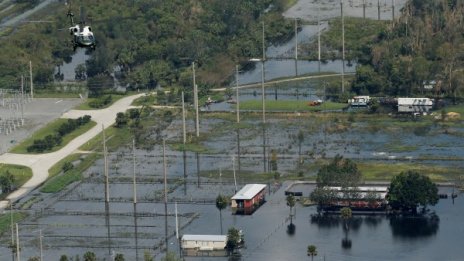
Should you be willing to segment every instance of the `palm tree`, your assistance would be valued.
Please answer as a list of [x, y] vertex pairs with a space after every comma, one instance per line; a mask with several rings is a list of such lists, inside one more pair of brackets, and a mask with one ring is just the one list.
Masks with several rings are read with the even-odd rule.
[[296, 200], [293, 194], [289, 194], [286, 199], [287, 203], [287, 207], [288, 205], [290, 209], [290, 218], [292, 224], [292, 220], [293, 214], [292, 210], [296, 203]]
[[352, 212], [351, 208], [347, 207], [345, 207], [340, 210], [340, 214], [343, 220], [344, 225], [345, 237], [342, 241], [342, 246], [345, 248], [350, 248], [351, 246], [351, 242], [348, 238], [349, 225], [348, 224], [352, 216]]
[[311, 256], [311, 260], [313, 260], [313, 257], [317, 255], [317, 250], [316, 246], [312, 245], [308, 245], [307, 250], [307, 255], [310, 256]]
[[220, 212], [220, 221], [221, 231], [221, 235], [223, 234], [222, 221], [222, 209], [225, 209], [227, 207], [228, 203], [228, 199], [227, 197], [220, 194], [219, 194], [217, 198], [216, 199], [216, 206], [217, 208]]
[[95, 253], [89, 251], [85, 253], [83, 257], [84, 259], [84, 261], [96, 261], [97, 259]]

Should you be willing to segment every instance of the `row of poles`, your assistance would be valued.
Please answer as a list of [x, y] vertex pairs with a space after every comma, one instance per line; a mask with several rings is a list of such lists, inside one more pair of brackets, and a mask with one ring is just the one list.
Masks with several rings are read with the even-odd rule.
[[[111, 232], [109, 201], [109, 182], [106, 139], [103, 126], [103, 141], [104, 163], [105, 187], [105, 224], [107, 227], [108, 255], [112, 256], [110, 232]], [[265, 72], [264, 66], [266, 59], [265, 48], [264, 21], [262, 24], [262, 59], [250, 59], [250, 61], [261, 62], [262, 68], [261, 78], [262, 96], [262, 120], [263, 126], [266, 122], [265, 109], [265, 94], [264, 90]], [[168, 213], [167, 206], [168, 201], [167, 194], [167, 172], [165, 152], [165, 140], [163, 140], [163, 157], [164, 179], [164, 194], [165, 216], [165, 241], [166, 249], [168, 249], [168, 228], [167, 217]], [[135, 230], [136, 260], [139, 260], [137, 248], [137, 222], [136, 211], [137, 197], [136, 186], [135, 163], [135, 142], [133, 142], [133, 199]], [[195, 118], [195, 132], [197, 137], [199, 137], [199, 119], [198, 88], [196, 83], [195, 68], [195, 61], [192, 63], [194, 96]], [[12, 251], [14, 261], [14, 252], [16, 252], [16, 260], [20, 261], [20, 250], [18, 224], [13, 225], [13, 217], [11, 216], [11, 245], [16, 247], [16, 251]], [[345, 36], [344, 21], [343, 0], [340, 3], [341, 8], [342, 30], [342, 92], [344, 92], [345, 56]], [[236, 65], [236, 111], [237, 123], [240, 123], [239, 106], [239, 74], [238, 65]], [[186, 144], [186, 133], [184, 95], [182, 91], [182, 109], [183, 131], [183, 143]], [[295, 67], [298, 59], [298, 30], [297, 32], [298, 22], [295, 18]], [[320, 19], [318, 14], [318, 61], [321, 61]], [[30, 99], [33, 99], [32, 63], [30, 61]], [[43, 261], [42, 244], [42, 230], [39, 230], [40, 260]], [[177, 215], [177, 203], [176, 206], [176, 238], [179, 239]], [[395, 0], [392, 0], [392, 17], [394, 20], [395, 4]], [[366, 0], [363, 0], [363, 16], [365, 19]], [[378, 18], [380, 21], [380, 0], [378, 0]], [[16, 231], [16, 244], [14, 236], [14, 227]], [[21, 97], [21, 105], [25, 102]], [[22, 78], [22, 91], [23, 89], [23, 76]], [[23, 111], [21, 120], [23, 123]], [[263, 144], [265, 141], [265, 137], [263, 137]], [[234, 168], [234, 179], [235, 177], [235, 166]], [[11, 208], [11, 215], [14, 215]], [[23, 98], [23, 91], [21, 95]], [[263, 147], [265, 150], [265, 143]]]

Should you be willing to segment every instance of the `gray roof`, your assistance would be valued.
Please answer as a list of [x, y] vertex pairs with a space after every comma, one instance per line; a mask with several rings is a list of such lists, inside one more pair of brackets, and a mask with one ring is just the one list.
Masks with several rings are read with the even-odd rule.
[[263, 184], [247, 184], [230, 199], [235, 200], [247, 200], [251, 199], [262, 190], [267, 186]]
[[225, 235], [190, 235], [186, 234], [188, 235], [183, 235], [182, 238], [183, 241], [201, 241], [220, 242], [224, 242], [227, 240], [227, 236]]

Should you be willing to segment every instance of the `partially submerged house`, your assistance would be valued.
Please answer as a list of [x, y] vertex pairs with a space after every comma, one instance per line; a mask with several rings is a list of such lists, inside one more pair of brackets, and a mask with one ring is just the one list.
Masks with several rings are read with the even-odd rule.
[[345, 207], [349, 207], [354, 210], [383, 210], [386, 208], [387, 204], [386, 196], [388, 191], [388, 187], [378, 186], [362, 186], [358, 187], [349, 188], [339, 187], [327, 187], [331, 190], [335, 192], [334, 195], [335, 196], [328, 205], [323, 208], [330, 210], [334, 210], [339, 209]]
[[262, 184], [247, 184], [231, 198], [231, 207], [235, 214], [243, 214], [247, 215], [251, 214], [260, 206], [265, 203], [265, 191], [266, 185]]
[[222, 250], [226, 247], [227, 237], [226, 235], [183, 235], [181, 239], [181, 247], [185, 250], [189, 249], [202, 250]]

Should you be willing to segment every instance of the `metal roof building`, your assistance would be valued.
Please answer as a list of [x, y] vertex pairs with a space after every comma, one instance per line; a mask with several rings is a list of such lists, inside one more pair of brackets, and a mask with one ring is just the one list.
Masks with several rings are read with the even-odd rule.
[[235, 200], [249, 200], [256, 196], [256, 195], [264, 189], [266, 188], [266, 185], [262, 184], [247, 184], [230, 199]]
[[184, 249], [188, 249], [209, 250], [221, 250], [225, 248], [227, 240], [227, 236], [225, 235], [183, 235], [181, 241], [181, 247]]
[[235, 210], [235, 214], [244, 214], [246, 215], [251, 214], [260, 206], [265, 203], [265, 191], [266, 185], [262, 184], [247, 184], [230, 199], [232, 200], [231, 205], [232, 209]]

